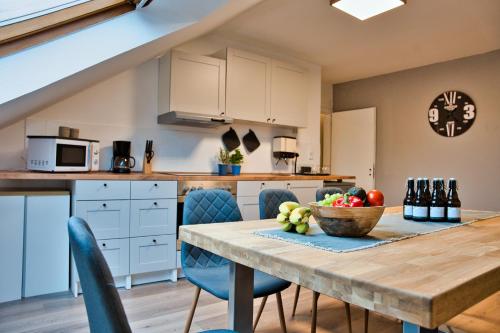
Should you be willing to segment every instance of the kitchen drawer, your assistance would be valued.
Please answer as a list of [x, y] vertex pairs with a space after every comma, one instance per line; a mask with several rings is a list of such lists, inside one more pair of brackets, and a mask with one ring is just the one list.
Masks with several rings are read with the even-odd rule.
[[287, 182], [283, 181], [239, 181], [237, 185], [237, 197], [250, 196], [258, 196], [261, 190], [266, 189], [286, 189]]
[[151, 272], [176, 268], [176, 239], [175, 235], [161, 235], [159, 236], [154, 236], [130, 238], [130, 270], [132, 274]]
[[176, 199], [177, 195], [177, 182], [173, 181], [131, 181], [131, 199]]
[[76, 200], [109, 200], [130, 199], [130, 181], [112, 181], [90, 180], [85, 180], [83, 181], [75, 181], [74, 184], [73, 193], [72, 193]]
[[76, 201], [76, 215], [86, 221], [97, 239], [125, 238], [129, 237], [130, 221], [129, 223], [130, 207], [130, 200], [110, 200], [108, 201]]
[[155, 235], [164, 234], [176, 234], [176, 221], [177, 199], [159, 199], [155, 200], [131, 200], [130, 237]]
[[129, 267], [129, 261], [130, 257], [129, 250], [129, 239], [108, 239], [106, 240], [98, 240], [97, 243], [108, 265], [113, 276], [119, 276], [128, 275], [130, 270]]

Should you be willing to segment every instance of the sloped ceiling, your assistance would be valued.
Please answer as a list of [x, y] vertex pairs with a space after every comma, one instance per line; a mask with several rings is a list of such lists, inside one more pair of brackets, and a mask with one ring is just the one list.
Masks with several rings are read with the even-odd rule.
[[151, 59], [174, 46], [206, 33], [262, 0], [157, 0], [146, 8], [129, 13], [52, 41], [25, 50], [0, 59], [0, 129], [82, 89], [113, 75]]
[[387, 73], [487, 52], [500, 48], [500, 0], [408, 0], [407, 5], [364, 21], [360, 21], [336, 9], [329, 6], [329, 0], [265, 0], [217, 29], [216, 33], [234, 39], [253, 39], [286, 49], [297, 56], [323, 66], [323, 81], [336, 83], [374, 76]]

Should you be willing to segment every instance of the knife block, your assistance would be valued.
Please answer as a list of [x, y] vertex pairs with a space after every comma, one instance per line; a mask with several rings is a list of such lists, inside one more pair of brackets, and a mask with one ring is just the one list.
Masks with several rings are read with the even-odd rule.
[[148, 163], [147, 158], [148, 157], [144, 156], [143, 161], [143, 174], [151, 174], [152, 172], [152, 160], [149, 162]]

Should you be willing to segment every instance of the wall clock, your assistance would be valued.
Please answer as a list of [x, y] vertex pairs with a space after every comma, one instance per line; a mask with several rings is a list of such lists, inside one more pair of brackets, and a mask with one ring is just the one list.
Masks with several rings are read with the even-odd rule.
[[452, 137], [460, 135], [466, 132], [472, 125], [476, 117], [477, 111], [476, 107], [472, 99], [465, 93], [458, 91], [447, 91], [436, 97], [432, 103], [428, 111], [428, 117], [429, 123], [433, 130], [440, 135], [448, 137]]

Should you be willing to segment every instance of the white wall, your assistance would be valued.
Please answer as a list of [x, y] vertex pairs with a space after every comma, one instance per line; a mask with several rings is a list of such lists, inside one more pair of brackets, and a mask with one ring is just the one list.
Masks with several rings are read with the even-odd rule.
[[[19, 169], [24, 168], [25, 135], [56, 135], [59, 126], [67, 126], [80, 128], [80, 137], [85, 138], [97, 139], [101, 141], [101, 169], [106, 170], [110, 167], [112, 140], [132, 140], [132, 155], [137, 158], [138, 166], [137, 171], [141, 169], [145, 139], [154, 139], [156, 153], [153, 169], [159, 171], [177, 171], [214, 172], [216, 165], [215, 156], [221, 144], [221, 135], [230, 127], [226, 126], [215, 129], [208, 129], [162, 125], [157, 124], [158, 68], [158, 60], [155, 59], [101, 82], [47, 108], [27, 119], [18, 122], [0, 131], [0, 169]], [[272, 137], [278, 135], [297, 135], [297, 130], [289, 128], [271, 127], [263, 125], [245, 124], [233, 124], [241, 139], [250, 127], [255, 131], [262, 145], [252, 154], [248, 154], [242, 146], [242, 152], [247, 156], [242, 172], [287, 172], [292, 170], [290, 166], [286, 167], [282, 162], [277, 168], [271, 152]], [[303, 163], [319, 163], [319, 125], [320, 103], [320, 66], [311, 65], [312, 72], [310, 80], [309, 121], [310, 127], [298, 131], [299, 145]], [[180, 48], [184, 49], [207, 43], [205, 47], [222, 49], [220, 40], [216, 45], [211, 39], [203, 38]], [[313, 161], [308, 159], [312, 153]], [[195, 47], [200, 52], [200, 46]]]

